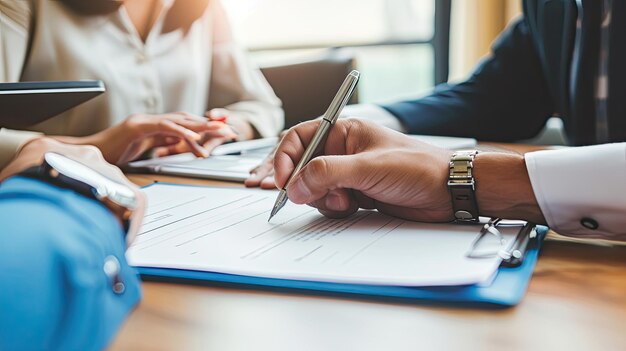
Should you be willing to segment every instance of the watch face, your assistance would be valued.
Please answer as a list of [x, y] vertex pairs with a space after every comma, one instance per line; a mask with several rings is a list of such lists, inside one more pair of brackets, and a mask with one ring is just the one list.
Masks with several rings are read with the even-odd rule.
[[46, 162], [53, 168], [61, 174], [68, 177], [84, 183], [94, 188], [99, 198], [106, 197], [119, 205], [129, 209], [134, 209], [136, 206], [136, 200], [135, 193], [127, 186], [114, 181], [104, 176], [98, 172], [81, 163], [59, 154], [51, 152], [47, 152], [44, 156]]

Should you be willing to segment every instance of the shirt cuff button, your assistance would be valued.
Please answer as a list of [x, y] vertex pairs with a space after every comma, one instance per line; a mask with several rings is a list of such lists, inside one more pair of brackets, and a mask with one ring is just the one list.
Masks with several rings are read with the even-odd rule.
[[580, 220], [580, 224], [586, 228], [591, 230], [595, 230], [598, 229], [599, 225], [597, 221], [595, 219], [587, 217], [585, 217]]
[[113, 283], [113, 292], [119, 295], [119, 294], [123, 294], [125, 290], [125, 286], [123, 282], [119, 281]]
[[125, 285], [121, 278], [121, 266], [119, 260], [115, 256], [111, 255], [105, 258], [103, 269], [106, 276], [111, 280], [112, 288], [113, 292], [117, 294], [123, 294], [125, 290]]

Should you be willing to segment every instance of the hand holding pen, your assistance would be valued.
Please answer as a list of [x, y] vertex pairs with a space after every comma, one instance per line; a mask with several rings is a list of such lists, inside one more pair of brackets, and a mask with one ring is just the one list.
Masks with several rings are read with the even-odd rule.
[[320, 121], [318, 128], [309, 144], [305, 150], [300, 160], [288, 179], [285, 185], [280, 191], [273, 207], [268, 221], [279, 212], [286, 203], [288, 199], [287, 192], [287, 188], [294, 177], [308, 162], [318, 154], [320, 148], [324, 146], [326, 139], [331, 128], [338, 118], [340, 114], [352, 95], [359, 79], [359, 72], [353, 69], [348, 75], [342, 84], [327, 110]]

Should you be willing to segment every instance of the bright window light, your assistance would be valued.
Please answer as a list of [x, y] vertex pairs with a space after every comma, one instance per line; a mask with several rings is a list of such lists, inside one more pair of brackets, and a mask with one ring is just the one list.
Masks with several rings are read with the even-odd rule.
[[[329, 47], [344, 47], [355, 56], [357, 67], [362, 73], [362, 81], [359, 86], [359, 97], [362, 102], [373, 102], [386, 101], [416, 95], [432, 87], [434, 80], [433, 47], [428, 41], [432, 38], [434, 30], [434, 0], [223, 0], [237, 36], [245, 46], [252, 51], [252, 57], [261, 65], [283, 62], [287, 59], [296, 59]], [[395, 45], [375, 45], [386, 43], [399, 43]]]

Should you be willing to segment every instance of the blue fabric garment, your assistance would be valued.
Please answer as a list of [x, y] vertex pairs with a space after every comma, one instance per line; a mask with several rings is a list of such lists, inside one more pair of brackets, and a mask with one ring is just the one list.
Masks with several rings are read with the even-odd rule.
[[[140, 284], [136, 271], [128, 265], [124, 256], [126, 245], [121, 226], [114, 216], [100, 203], [77, 194], [70, 190], [61, 189], [40, 181], [22, 177], [13, 177], [0, 184], [0, 350], [100, 350], [107, 346], [125, 318], [140, 299]], [[103, 271], [104, 261], [116, 256], [121, 268], [118, 277], [125, 287], [122, 293], [113, 292], [113, 280]]]

